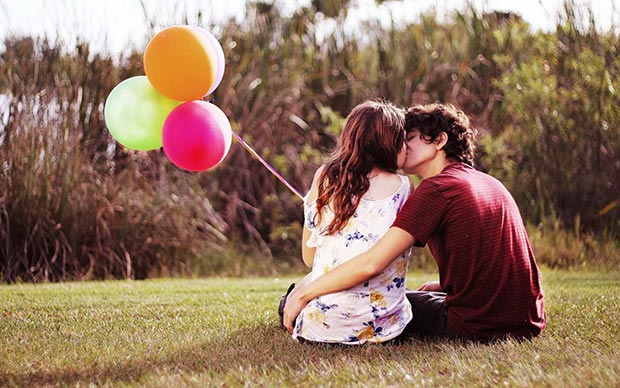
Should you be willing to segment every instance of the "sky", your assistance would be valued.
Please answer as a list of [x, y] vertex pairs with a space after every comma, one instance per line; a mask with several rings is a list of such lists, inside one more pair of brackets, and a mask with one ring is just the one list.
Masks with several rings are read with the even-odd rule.
[[[154, 21], [157, 25], [166, 26], [178, 23], [183, 15], [196, 16], [198, 10], [202, 11], [204, 25], [231, 17], [242, 20], [246, 0], [0, 0], [0, 40], [9, 34], [20, 36], [46, 35], [54, 40], [58, 36], [70, 46], [79, 37], [88, 42], [93, 50], [115, 55], [133, 47], [144, 48], [153, 32], [149, 28], [149, 21]], [[388, 1], [378, 8], [373, 0], [354, 0], [357, 5], [350, 13], [348, 23], [352, 29], [357, 22], [378, 16], [380, 20], [388, 21], [391, 14], [399, 22], [410, 22], [422, 13], [427, 12], [434, 7], [439, 16], [451, 14], [455, 9], [464, 9], [468, 0], [410, 0]], [[471, 0], [478, 10], [485, 11], [511, 11], [521, 15], [533, 28], [549, 31], [554, 29], [563, 0]], [[620, 0], [574, 0], [577, 5], [588, 5], [592, 8], [597, 24], [604, 30], [620, 24]], [[311, 0], [276, 0], [286, 13], [308, 4]], [[197, 24], [197, 20], [189, 20], [189, 24]], [[218, 31], [212, 31], [216, 37]]]

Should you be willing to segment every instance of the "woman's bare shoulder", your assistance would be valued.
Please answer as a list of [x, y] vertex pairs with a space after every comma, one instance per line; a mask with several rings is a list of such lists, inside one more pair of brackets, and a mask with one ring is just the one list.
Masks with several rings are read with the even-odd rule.
[[375, 177], [370, 180], [370, 185], [369, 189], [364, 196], [364, 199], [371, 200], [381, 200], [387, 198], [389, 198], [399, 191], [402, 186], [408, 184], [409, 180], [405, 177], [395, 173], [385, 173]]

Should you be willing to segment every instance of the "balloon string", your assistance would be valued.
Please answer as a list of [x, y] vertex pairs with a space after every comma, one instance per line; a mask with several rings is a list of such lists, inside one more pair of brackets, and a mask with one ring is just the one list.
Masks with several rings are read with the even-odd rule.
[[233, 131], [231, 131], [237, 140], [244, 148], [277, 178], [290, 190], [298, 197], [303, 201], [303, 195], [288, 182], [283, 176], [279, 174], [277, 170], [274, 168], [246, 143], [242, 138]]

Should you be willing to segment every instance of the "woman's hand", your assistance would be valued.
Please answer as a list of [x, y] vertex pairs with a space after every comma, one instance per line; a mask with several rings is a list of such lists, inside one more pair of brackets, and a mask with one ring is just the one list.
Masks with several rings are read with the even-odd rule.
[[299, 291], [301, 287], [298, 286], [290, 293], [286, 300], [283, 317], [283, 323], [286, 329], [292, 334], [295, 320], [308, 303], [304, 301], [300, 298], [300, 293]]
[[430, 281], [432, 282], [427, 282], [422, 285], [418, 288], [418, 291], [439, 291], [439, 292], [443, 291], [439, 281]]

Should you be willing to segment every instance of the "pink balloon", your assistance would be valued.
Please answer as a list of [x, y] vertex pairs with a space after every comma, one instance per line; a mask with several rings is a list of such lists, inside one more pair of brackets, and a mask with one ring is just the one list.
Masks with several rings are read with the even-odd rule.
[[222, 46], [214, 35], [205, 29], [197, 26], [191, 26], [198, 30], [206, 36], [208, 40], [211, 44], [214, 50], [216, 55], [217, 69], [215, 77], [215, 81], [209, 90], [206, 95], [212, 94], [214, 90], [218, 87], [220, 83], [223, 78], [225, 67], [225, 58]]
[[171, 111], [163, 125], [162, 136], [163, 148], [169, 159], [178, 167], [190, 171], [204, 171], [217, 165], [226, 157], [232, 142], [232, 132], [229, 120], [223, 112], [214, 104], [200, 100], [184, 102]]

